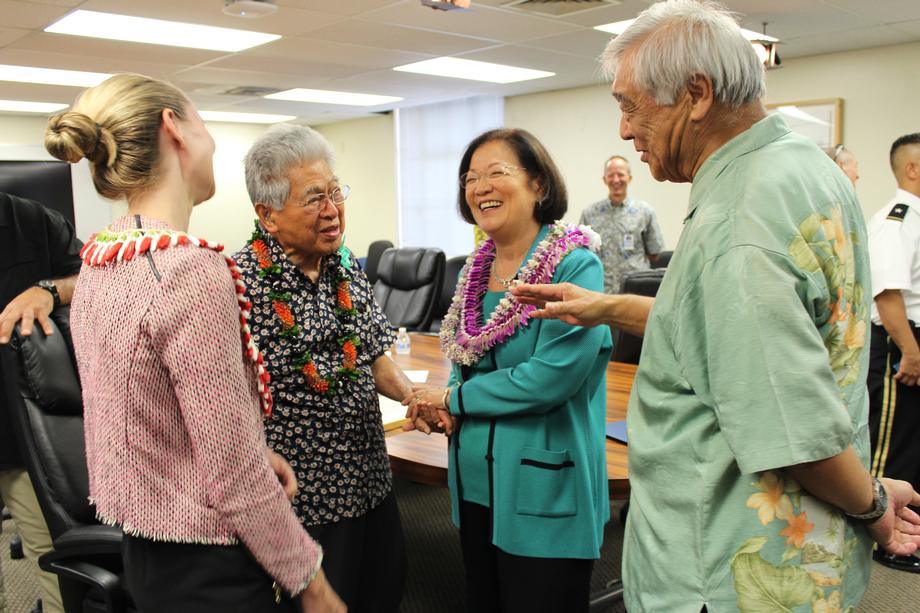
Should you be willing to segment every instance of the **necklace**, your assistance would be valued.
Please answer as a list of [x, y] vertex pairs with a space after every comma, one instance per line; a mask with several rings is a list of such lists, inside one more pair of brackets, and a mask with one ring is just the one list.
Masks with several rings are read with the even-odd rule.
[[256, 371], [260, 401], [263, 413], [266, 417], [270, 415], [273, 401], [269, 387], [270, 376], [264, 366], [264, 359], [253, 338], [249, 324], [249, 317], [252, 305], [245, 297], [246, 287], [241, 278], [241, 272], [234, 260], [222, 253], [224, 249], [223, 245], [208, 242], [183, 232], [163, 229], [137, 229], [118, 232], [107, 229], [91, 236], [80, 252], [80, 256], [86, 265], [93, 267], [102, 267], [132, 260], [136, 256], [178, 246], [194, 246], [210, 249], [222, 255], [234, 281], [240, 315], [241, 338], [246, 358], [253, 364]]
[[505, 278], [499, 276], [496, 269], [496, 265], [494, 259], [491, 266], [491, 271], [493, 276], [505, 289], [509, 289], [512, 285], [513, 281], [518, 277], [518, 271], [515, 271], [511, 277]]
[[[357, 380], [359, 373], [357, 366], [357, 348], [361, 345], [360, 340], [354, 329], [355, 309], [352, 302], [350, 288], [351, 280], [343, 260], [337, 266], [336, 295], [336, 315], [344, 325], [346, 332], [337, 340], [342, 352], [341, 367], [324, 377], [320, 375], [311, 352], [307, 350], [292, 359], [292, 365], [303, 374], [309, 388], [319, 393], [328, 393], [338, 388], [344, 380]], [[302, 329], [295, 321], [290, 305], [291, 292], [272, 289], [267, 296], [272, 304], [272, 309], [279, 324], [277, 336], [286, 339], [294, 339], [299, 337]], [[256, 257], [259, 269], [258, 276], [271, 282], [280, 282], [283, 278], [281, 267], [273, 259], [261, 227], [256, 220], [254, 231], [248, 243]]]
[[[507, 290], [487, 322], [483, 324], [482, 301], [488, 290], [490, 269], [494, 276], [495, 245], [489, 238], [468, 259], [461, 272], [453, 301], [443, 320], [440, 335], [441, 349], [449, 360], [467, 367], [478, 362], [484, 354], [522, 328], [527, 326], [535, 306], [522, 304]], [[549, 283], [560, 261], [569, 253], [580, 246], [596, 250], [600, 244], [600, 238], [589, 226], [576, 226], [557, 221], [550, 228], [525, 265], [508, 283], [508, 288], [524, 283]]]

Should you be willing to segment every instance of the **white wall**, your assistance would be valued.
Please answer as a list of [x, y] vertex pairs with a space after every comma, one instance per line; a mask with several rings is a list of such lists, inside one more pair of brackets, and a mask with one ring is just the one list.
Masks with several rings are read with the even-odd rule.
[[396, 190], [396, 159], [393, 116], [388, 114], [361, 119], [316, 126], [316, 130], [323, 134], [331, 143], [336, 153], [336, 173], [340, 180], [350, 185], [352, 190], [345, 209], [346, 221], [345, 239], [347, 245], [359, 256], [365, 255], [369, 244], [374, 240], [386, 239], [398, 245]]

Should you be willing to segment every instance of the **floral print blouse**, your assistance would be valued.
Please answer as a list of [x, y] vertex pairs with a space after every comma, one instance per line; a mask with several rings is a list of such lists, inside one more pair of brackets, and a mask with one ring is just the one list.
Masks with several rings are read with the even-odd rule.
[[[368, 279], [357, 267], [343, 268], [338, 254], [326, 256], [317, 284], [313, 282], [286, 258], [279, 243], [263, 231], [267, 254], [279, 269], [279, 275], [259, 275], [260, 261], [250, 244], [233, 255], [242, 272], [252, 306], [250, 324], [254, 338], [266, 360], [274, 402], [272, 414], [265, 424], [269, 446], [288, 460], [297, 475], [299, 491], [293, 503], [301, 522], [308, 527], [361, 516], [379, 504], [393, 488], [372, 364], [391, 347], [395, 336], [385, 315], [375, 301]], [[338, 313], [341, 275], [350, 277], [350, 297], [355, 317], [347, 320]], [[337, 380], [326, 392], [309, 385], [302, 357], [308, 355], [319, 377]], [[281, 333], [291, 328], [287, 312], [280, 318], [275, 298], [287, 294], [287, 309], [296, 327], [295, 334]], [[347, 357], [342, 339], [357, 336], [356, 352]], [[334, 377], [348, 360], [352, 375]]]

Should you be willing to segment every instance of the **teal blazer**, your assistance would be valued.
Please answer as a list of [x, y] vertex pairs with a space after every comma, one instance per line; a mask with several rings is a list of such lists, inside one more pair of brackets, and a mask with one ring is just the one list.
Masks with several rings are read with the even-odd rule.
[[[463, 384], [451, 392], [450, 413], [460, 418], [459, 429], [450, 437], [449, 472], [453, 522], [459, 527], [459, 502], [463, 488], [485, 492], [492, 512], [493, 544], [509, 554], [533, 557], [598, 559], [605, 525], [610, 516], [605, 451], [606, 393], [605, 376], [612, 345], [608, 326], [589, 328], [572, 326], [559, 321], [534, 319], [484, 356], [478, 365], [465, 369], [454, 363], [450, 381]], [[603, 291], [603, 268], [599, 259], [587, 249], [577, 248], [560, 261], [553, 277], [553, 283], [569, 282], [592, 290]], [[545, 236], [545, 230], [538, 235], [535, 244]]]

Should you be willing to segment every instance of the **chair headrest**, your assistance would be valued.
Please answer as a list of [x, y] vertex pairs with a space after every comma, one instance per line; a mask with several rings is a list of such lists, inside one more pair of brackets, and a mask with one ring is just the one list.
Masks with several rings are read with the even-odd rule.
[[58, 309], [51, 320], [53, 333], [46, 336], [40, 326], [34, 326], [31, 336], [21, 336], [18, 324], [11, 340], [12, 347], [20, 352], [22, 363], [20, 388], [23, 394], [36, 403], [45, 413], [55, 415], [82, 415], [82, 397], [70, 340], [69, 309]]
[[438, 249], [418, 247], [397, 248], [387, 249], [381, 257], [377, 271], [378, 280], [395, 289], [404, 290], [410, 290], [434, 283], [439, 271], [439, 262], [444, 260], [444, 253]]

